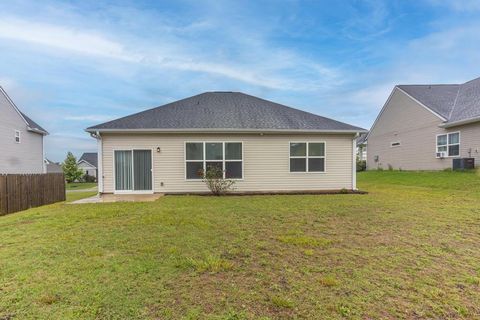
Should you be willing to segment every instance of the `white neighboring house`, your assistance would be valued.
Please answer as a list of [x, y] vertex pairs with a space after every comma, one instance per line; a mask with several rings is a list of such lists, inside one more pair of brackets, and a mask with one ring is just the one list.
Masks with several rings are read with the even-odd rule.
[[78, 167], [83, 170], [85, 174], [97, 178], [97, 174], [98, 170], [97, 171], [98, 161], [98, 157], [97, 153], [84, 153], [78, 161]]
[[208, 92], [92, 127], [87, 129], [98, 141], [99, 192], [104, 193], [184, 193], [209, 192], [199, 173], [209, 167], [216, 166], [224, 170], [224, 177], [236, 180], [234, 192], [298, 192], [327, 190], [356, 189], [356, 138], [364, 129], [238, 92]]
[[0, 174], [39, 173], [46, 173], [46, 167], [44, 161], [44, 138], [48, 133], [47, 131], [23, 113], [18, 108], [6, 93], [0, 86]]

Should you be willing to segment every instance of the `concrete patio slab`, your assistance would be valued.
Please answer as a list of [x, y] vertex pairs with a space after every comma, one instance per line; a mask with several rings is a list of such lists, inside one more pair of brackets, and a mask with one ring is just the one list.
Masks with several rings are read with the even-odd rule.
[[100, 203], [124, 202], [150, 202], [155, 201], [165, 194], [157, 193], [155, 194], [104, 194], [78, 200], [72, 202], [69, 204]]

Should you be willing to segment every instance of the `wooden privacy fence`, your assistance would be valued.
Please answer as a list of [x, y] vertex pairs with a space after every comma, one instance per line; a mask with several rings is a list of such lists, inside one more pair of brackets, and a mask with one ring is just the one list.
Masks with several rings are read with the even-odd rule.
[[0, 174], [0, 215], [11, 213], [61, 201], [65, 201], [66, 197], [64, 173], [49, 173], [47, 174]]

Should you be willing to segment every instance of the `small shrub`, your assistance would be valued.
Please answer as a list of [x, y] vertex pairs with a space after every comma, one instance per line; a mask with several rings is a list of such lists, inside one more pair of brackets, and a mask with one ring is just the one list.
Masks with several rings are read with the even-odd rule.
[[366, 169], [366, 160], [358, 160], [357, 158], [356, 165], [356, 171], [358, 172], [367, 170]]
[[388, 164], [388, 169], [389, 171], [393, 171], [393, 166], [390, 164]]
[[292, 308], [294, 307], [294, 303], [290, 300], [287, 298], [282, 297], [277, 295], [271, 297], [271, 301], [276, 307], [285, 308]]
[[340, 194], [348, 194], [348, 190], [346, 188], [342, 188], [340, 191]]
[[82, 181], [88, 183], [92, 183], [96, 182], [96, 178], [93, 176], [86, 174], [83, 177]]
[[225, 194], [229, 191], [233, 190], [234, 188], [235, 181], [231, 179], [223, 179], [224, 171], [220, 167], [216, 166], [208, 166], [205, 173], [202, 169], [199, 173], [202, 178], [203, 182], [205, 182], [207, 186], [213, 195], [219, 196]]

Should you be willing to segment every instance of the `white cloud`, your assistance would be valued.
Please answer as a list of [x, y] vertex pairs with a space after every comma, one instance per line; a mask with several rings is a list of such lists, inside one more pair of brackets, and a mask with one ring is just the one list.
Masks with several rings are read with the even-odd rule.
[[80, 31], [75, 29], [47, 24], [43, 24], [26, 21], [13, 18], [2, 18], [0, 21], [0, 37], [2, 38], [32, 43], [75, 52], [81, 54], [105, 57], [129, 61], [137, 61], [142, 58], [127, 52], [121, 44], [107, 39], [102, 35], [91, 32]]
[[[151, 44], [144, 47], [142, 52], [131, 50], [128, 45], [121, 42], [112, 40], [102, 33], [58, 25], [32, 22], [9, 17], [0, 20], [0, 38], [30, 43], [35, 46], [39, 45], [87, 56], [112, 59], [125, 62], [181, 71], [205, 73], [229, 78], [253, 85], [282, 90], [317, 90], [321, 84], [321, 80], [331, 80], [337, 75], [337, 71], [324, 66], [318, 63], [304, 59], [290, 52], [281, 52], [277, 54], [274, 49], [254, 48], [249, 47], [248, 50], [256, 50], [261, 56], [257, 57], [262, 61], [254, 61], [222, 63], [214, 62], [200, 58], [193, 45], [187, 46], [182, 39], [170, 39], [170, 43]], [[286, 66], [306, 70], [310, 74], [288, 77], [280, 74]]]
[[480, 1], [476, 0], [428, 0], [428, 2], [434, 5], [446, 7], [448, 7], [454, 10], [464, 12], [475, 11], [480, 10]]
[[96, 115], [92, 114], [92, 115], [70, 116], [68, 116], [64, 117], [64, 120], [75, 121], [81, 121], [100, 122], [104, 122], [110, 120], [112, 120], [112, 116], [110, 115]]

